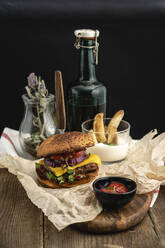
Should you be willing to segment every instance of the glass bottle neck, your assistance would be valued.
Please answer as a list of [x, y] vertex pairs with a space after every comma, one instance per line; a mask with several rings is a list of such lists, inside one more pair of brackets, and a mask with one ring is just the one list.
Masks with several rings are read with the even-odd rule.
[[[85, 47], [81, 47], [80, 65], [80, 73], [79, 77], [80, 81], [97, 81], [96, 76], [95, 69], [95, 65], [94, 50], [95, 40], [83, 39], [80, 40], [80, 45]], [[92, 48], [84, 48], [86, 47], [90, 47]]]

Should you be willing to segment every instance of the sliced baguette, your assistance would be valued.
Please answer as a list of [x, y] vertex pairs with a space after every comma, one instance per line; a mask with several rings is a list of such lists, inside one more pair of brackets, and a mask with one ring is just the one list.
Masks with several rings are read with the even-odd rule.
[[93, 126], [93, 130], [97, 139], [97, 142], [105, 143], [107, 140], [105, 134], [104, 124], [103, 119], [103, 115], [105, 114], [101, 113], [99, 113], [95, 116]]
[[115, 113], [115, 114], [109, 123], [107, 129], [108, 136], [107, 141], [108, 144], [117, 144], [118, 142], [118, 140], [117, 129], [124, 115], [124, 110], [119, 110], [119, 111]]

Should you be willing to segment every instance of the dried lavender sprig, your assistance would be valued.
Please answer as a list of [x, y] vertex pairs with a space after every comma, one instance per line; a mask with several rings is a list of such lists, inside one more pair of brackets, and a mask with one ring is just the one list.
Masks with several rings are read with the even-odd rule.
[[27, 77], [29, 89], [30, 88], [36, 89], [34, 88], [38, 87], [39, 82], [38, 81], [37, 76], [33, 73], [32, 73]]
[[41, 77], [37, 78], [37, 76], [33, 73], [31, 73], [27, 78], [28, 82], [28, 86], [25, 87], [26, 90], [29, 97], [29, 98], [33, 99], [36, 98], [41, 99], [39, 98], [44, 98], [48, 96], [48, 90], [46, 88], [44, 80], [41, 80]]

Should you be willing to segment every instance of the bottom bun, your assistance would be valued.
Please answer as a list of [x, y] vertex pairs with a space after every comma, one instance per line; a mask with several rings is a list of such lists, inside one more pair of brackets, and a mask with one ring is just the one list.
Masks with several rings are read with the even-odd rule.
[[98, 170], [99, 170], [97, 167], [96, 171], [86, 174], [87, 177], [78, 181], [73, 182], [75, 183], [70, 183], [64, 182], [66, 183], [58, 184], [58, 183], [54, 181], [53, 183], [53, 181], [41, 179], [37, 173], [37, 176], [38, 180], [42, 186], [49, 188], [54, 188], [52, 189], [59, 188], [70, 188], [83, 184], [87, 183], [91, 181], [98, 175]]

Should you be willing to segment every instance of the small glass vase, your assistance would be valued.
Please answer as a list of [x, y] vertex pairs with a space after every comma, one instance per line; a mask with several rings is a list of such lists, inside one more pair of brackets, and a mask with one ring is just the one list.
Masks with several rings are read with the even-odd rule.
[[37, 150], [39, 146], [45, 138], [46, 138], [56, 133], [56, 129], [57, 125], [56, 122], [55, 101], [55, 97], [53, 94], [49, 94], [48, 97], [42, 98], [36, 98], [30, 99], [25, 93], [22, 97], [25, 107], [25, 111], [24, 116], [19, 129], [19, 139], [22, 149], [29, 154], [36, 158]]

